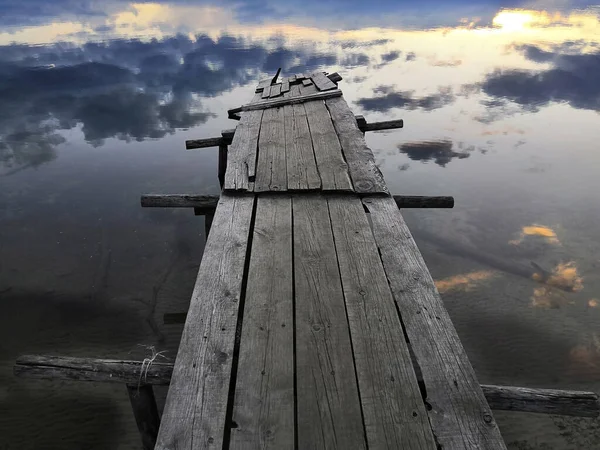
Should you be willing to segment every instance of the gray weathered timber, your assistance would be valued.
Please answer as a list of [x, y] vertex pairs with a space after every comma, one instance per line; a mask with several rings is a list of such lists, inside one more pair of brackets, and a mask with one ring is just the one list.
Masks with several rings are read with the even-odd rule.
[[179, 194], [145, 194], [141, 196], [141, 207], [191, 207], [214, 210], [216, 207], [219, 199], [219, 195], [201, 195]]
[[323, 72], [315, 72], [310, 76], [313, 82], [320, 91], [324, 91], [337, 88], [336, 84], [331, 81]]
[[400, 321], [370, 226], [361, 201], [358, 197], [340, 196], [328, 197], [329, 210], [345, 299], [366, 432], [369, 449], [435, 449], [436, 445], [430, 426], [429, 421]]
[[356, 115], [355, 118], [359, 129], [364, 132], [363, 128], [367, 125], [367, 122], [364, 116], [360, 115]]
[[263, 99], [268, 98], [270, 97], [272, 86], [267, 86], [265, 87], [264, 87], [262, 92], [262, 96], [261, 96]]
[[287, 177], [288, 189], [293, 190], [306, 190], [319, 189], [321, 186], [321, 181], [317, 169], [306, 112], [303, 104], [284, 105], [285, 134], [285, 139], [287, 170]]
[[128, 384], [127, 389], [137, 426], [141, 436], [142, 442], [142, 448], [145, 450], [154, 450], [160, 424], [160, 419], [152, 385], [134, 385]]
[[186, 143], [186, 149], [196, 149], [201, 148], [216, 147], [224, 143], [224, 139], [221, 137], [217, 137], [215, 138], [209, 138], [193, 140], [186, 140], [185, 145]]
[[230, 145], [232, 141], [236, 130], [234, 129], [229, 129], [225, 130], [221, 130], [223, 131], [221, 133], [224, 140], [224, 144]]
[[379, 168], [376, 165], [371, 151], [366, 144], [364, 137], [357, 125], [355, 118], [344, 99], [338, 98], [324, 100], [329, 112], [334, 126], [339, 138], [349, 169], [349, 171], [355, 191], [359, 193], [389, 193]]
[[319, 174], [321, 179], [321, 184], [324, 191], [332, 190], [341, 191], [352, 191], [352, 184], [349, 177], [348, 166], [344, 159], [340, 143], [329, 116], [327, 109], [322, 101], [307, 102], [303, 105], [307, 115], [315, 157]]
[[223, 188], [224, 184], [225, 176], [227, 165], [227, 161], [228, 145], [222, 144], [219, 146], [218, 159], [218, 178], [221, 189]]
[[[154, 363], [147, 368], [145, 364], [142, 378], [142, 361], [132, 361], [35, 355], [23, 355], [18, 358], [13, 369], [15, 376], [27, 378], [123, 383], [146, 385], [169, 385], [173, 368], [173, 363]], [[546, 414], [563, 415], [594, 418], [600, 416], [600, 404], [598, 395], [593, 392], [491, 385], [480, 385], [491, 409]], [[184, 324], [188, 313], [166, 313], [164, 317], [164, 324]], [[419, 383], [423, 381], [420, 371], [417, 375]]]
[[305, 79], [307, 78], [303, 79], [302, 78], [302, 83], [304, 86], [308, 86], [312, 84], [312, 81], [309, 79]]
[[254, 192], [275, 191], [287, 191], [286, 159], [284, 119], [284, 112], [283, 108], [272, 108], [264, 111], [263, 119], [261, 127], [258, 145], [258, 157], [257, 170], [254, 188]]
[[290, 90], [290, 86], [289, 81], [290, 80], [286, 79], [282, 82], [281, 88], [281, 92], [284, 93], [289, 91]]
[[270, 98], [276, 97], [280, 95], [281, 95], [281, 87], [282, 87], [281, 83], [279, 83], [272, 86], [271, 87]]
[[192, 448], [199, 449], [222, 449], [234, 346], [242, 285], [254, 200], [253, 196], [231, 196], [223, 192], [214, 216], [214, 226], [205, 247], [177, 356], [162, 418], [156, 449]]
[[295, 195], [293, 200], [294, 260], [296, 329], [297, 429], [298, 449], [365, 449], [366, 445], [348, 327], [340, 278], [326, 199], [320, 196]]
[[296, 75], [292, 75], [287, 78], [288, 83], [292, 83], [296, 81]]
[[246, 292], [232, 420], [236, 423], [236, 427], [231, 429], [230, 449], [294, 449], [294, 354], [292, 220], [291, 198], [287, 196], [260, 196], [257, 200], [256, 214]]
[[431, 408], [428, 413], [436, 440], [445, 449], [506, 449], [505, 444], [461, 343], [423, 259], [393, 199], [389, 197], [372, 197], [362, 199], [371, 215], [373, 233], [379, 249], [384, 268], [413, 351], [421, 370], [427, 394], [426, 400]]
[[249, 186], [249, 179], [255, 177], [256, 165], [256, 153], [263, 111], [260, 110], [243, 113], [239, 124], [236, 129], [233, 139], [228, 151], [227, 169], [225, 175], [224, 189], [229, 190], [248, 190]]
[[255, 92], [259, 92], [261, 91], [266, 87], [270, 86], [272, 81], [272, 78], [270, 78], [266, 79], [260, 80]]
[[397, 119], [399, 120], [383, 121], [381, 122], [367, 123], [362, 127], [359, 128], [364, 132], [368, 131], [372, 131], [385, 130], [392, 129], [403, 128], [403, 119]]
[[454, 208], [454, 198], [450, 196], [408, 196], [394, 195], [393, 198], [399, 208]]
[[298, 85], [298, 86], [300, 90], [300, 95], [304, 96], [305, 95], [315, 94], [319, 93], [315, 85], [311, 83], [312, 84], [306, 85], [302, 85], [304, 84]]
[[343, 79], [339, 73], [335, 72], [328, 75], [327, 76], [332, 82], [337, 83]]
[[324, 92], [315, 92], [314, 94], [310, 95], [288, 98], [272, 99], [251, 103], [235, 109], [229, 110], [229, 113], [235, 113], [283, 106], [287, 104], [293, 104], [316, 100], [321, 100], [338, 97], [342, 96], [342, 91], [338, 89]]

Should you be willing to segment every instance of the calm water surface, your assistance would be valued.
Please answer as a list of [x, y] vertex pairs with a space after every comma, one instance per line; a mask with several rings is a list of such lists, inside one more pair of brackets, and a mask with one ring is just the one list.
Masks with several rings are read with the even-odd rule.
[[[163, 313], [186, 311], [203, 247], [203, 219], [186, 210], [142, 210], [138, 203], [141, 193], [218, 193], [216, 149], [184, 151], [185, 139], [215, 136], [234, 125], [225, 112], [250, 100], [255, 83], [281, 66], [284, 76], [321, 69], [343, 75], [341, 86], [352, 109], [370, 121], [403, 118], [404, 130], [366, 134], [392, 192], [411, 195], [455, 195], [456, 209], [404, 212], [482, 383], [600, 390], [600, 114], [600, 7], [581, 1], [493, 1], [470, 4], [455, 1], [310, 1], [291, 3], [251, 0], [189, 3], [181, 1], [154, 3], [4, 0], [0, 2], [0, 371], [0, 449], [127, 449], [141, 446], [124, 386], [15, 379], [11, 367], [18, 354], [35, 353], [117, 358], [143, 357], [151, 345], [174, 360], [183, 326], [162, 324]], [[600, 449], [600, 426], [597, 420], [495, 413], [510, 449]], [[545, 283], [530, 278], [536, 267], [547, 273]]]

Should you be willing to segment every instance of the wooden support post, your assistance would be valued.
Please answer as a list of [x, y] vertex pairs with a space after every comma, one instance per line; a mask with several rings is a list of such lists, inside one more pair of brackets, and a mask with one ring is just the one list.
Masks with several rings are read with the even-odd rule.
[[205, 212], [204, 215], [205, 238], [205, 243], [207, 242], [209, 234], [212, 224], [214, 216], [214, 211], [210, 211], [212, 212]]
[[151, 385], [143, 385], [127, 384], [127, 389], [136, 422], [141, 436], [143, 449], [146, 450], [153, 450], [156, 444], [160, 422], [158, 410], [152, 387]]
[[369, 131], [386, 130], [390, 129], [403, 128], [403, 122], [403, 119], [393, 120], [380, 122], [366, 123], [363, 128], [361, 128], [363, 132]]
[[450, 196], [406, 196], [394, 195], [393, 197], [399, 209], [400, 208], [454, 208], [454, 198]]
[[[117, 360], [31, 355], [25, 355], [18, 358], [13, 369], [14, 374], [21, 377], [32, 378], [109, 382], [119, 382], [131, 385], [136, 391], [142, 369], [142, 362]], [[480, 385], [491, 409], [596, 418], [600, 415], [600, 404], [598, 395], [594, 392], [516, 387], [512, 386]], [[173, 364], [155, 362], [143, 370], [145, 374], [142, 378], [142, 385], [169, 385], [173, 369]], [[184, 320], [186, 313], [170, 314]], [[417, 379], [422, 377], [417, 369]]]
[[198, 215], [203, 215], [207, 211], [216, 209], [219, 199], [219, 195], [199, 195], [177, 194], [145, 194], [141, 196], [141, 207], [193, 207], [198, 209]]
[[226, 170], [227, 164], [227, 155], [228, 147], [226, 144], [222, 144], [219, 146], [218, 163], [218, 176], [219, 182], [221, 189], [223, 188]]

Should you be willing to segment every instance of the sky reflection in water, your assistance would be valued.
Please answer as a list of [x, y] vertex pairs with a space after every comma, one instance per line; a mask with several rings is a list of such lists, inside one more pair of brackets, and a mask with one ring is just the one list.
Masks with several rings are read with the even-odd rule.
[[[199, 223], [186, 212], [140, 211], [137, 204], [140, 192], [217, 192], [215, 152], [185, 153], [184, 139], [214, 136], [233, 125], [225, 111], [248, 101], [257, 80], [282, 68], [283, 76], [321, 69], [342, 74], [341, 88], [353, 111], [372, 121], [403, 118], [404, 130], [366, 134], [392, 192], [416, 195], [455, 195], [458, 204], [454, 210], [403, 213], [430, 267], [482, 382], [587, 387], [599, 391], [600, 359], [597, 329], [600, 292], [600, 210], [598, 201], [600, 160], [600, 9], [585, 2], [454, 2], [348, 1], [291, 3], [252, 0], [220, 2], [220, 6], [180, 1], [156, 3], [0, 0], [0, 218], [4, 232], [0, 237], [0, 295], [12, 318], [31, 313], [61, 319], [26, 339], [11, 322], [3, 327], [14, 350], [3, 351], [1, 359], [8, 364], [20, 348], [45, 350], [41, 339], [65, 353], [98, 352], [108, 337], [111, 348], [128, 348], [145, 338], [152, 344], [159, 334], [175, 352], [180, 331], [144, 329], [155, 309], [143, 310], [131, 337], [118, 320], [88, 342], [80, 325], [90, 317], [105, 322], [114, 312], [134, 323], [140, 302], [123, 311], [124, 299], [147, 298], [155, 279], [162, 279], [166, 264], [188, 277], [170, 285], [157, 311], [174, 312], [186, 306], [199, 256]], [[553, 448], [566, 448], [565, 436], [531, 419], [527, 433], [519, 432], [520, 421], [504, 417], [503, 429], [508, 441], [520, 441], [526, 433], [548, 437]], [[106, 258], [107, 246], [114, 259], [104, 295], [108, 305], [73, 306], [90, 297], [85, 279], [98, 284], [97, 257]], [[84, 341], [78, 351], [68, 339], [56, 337], [58, 327]], [[7, 383], [15, 383], [8, 371], [0, 376]], [[35, 264], [26, 253], [38, 250]]]

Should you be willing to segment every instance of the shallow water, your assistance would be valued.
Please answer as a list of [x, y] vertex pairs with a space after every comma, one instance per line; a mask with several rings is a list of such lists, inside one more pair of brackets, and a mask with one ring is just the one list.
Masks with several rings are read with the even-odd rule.
[[[138, 205], [141, 193], [218, 193], [216, 149], [185, 151], [185, 139], [215, 136], [234, 125], [225, 112], [249, 100], [257, 80], [281, 68], [284, 76], [321, 69], [342, 74], [341, 88], [353, 111], [372, 121], [404, 118], [405, 129], [366, 134], [391, 191], [401, 195], [455, 195], [455, 209], [403, 212], [429, 266], [481, 383], [600, 390], [600, 203], [598, 199], [600, 162], [600, 9], [584, 2], [432, 2], [302, 2], [304, 6], [246, 0], [214, 6], [180, 1], [132, 4], [115, 0], [96, 4], [64, 0], [53, 2], [0, 2], [0, 317], [0, 449], [139, 449], [139, 440], [124, 386], [14, 379], [11, 366], [18, 355], [28, 353], [105, 357], [141, 357], [149, 344], [175, 357], [182, 326], [162, 324], [163, 313], [186, 310], [203, 248], [203, 219], [186, 210], [145, 210]], [[599, 421], [496, 412], [502, 433], [511, 449], [600, 449]], [[548, 274], [545, 281], [530, 278], [538, 266]]]

